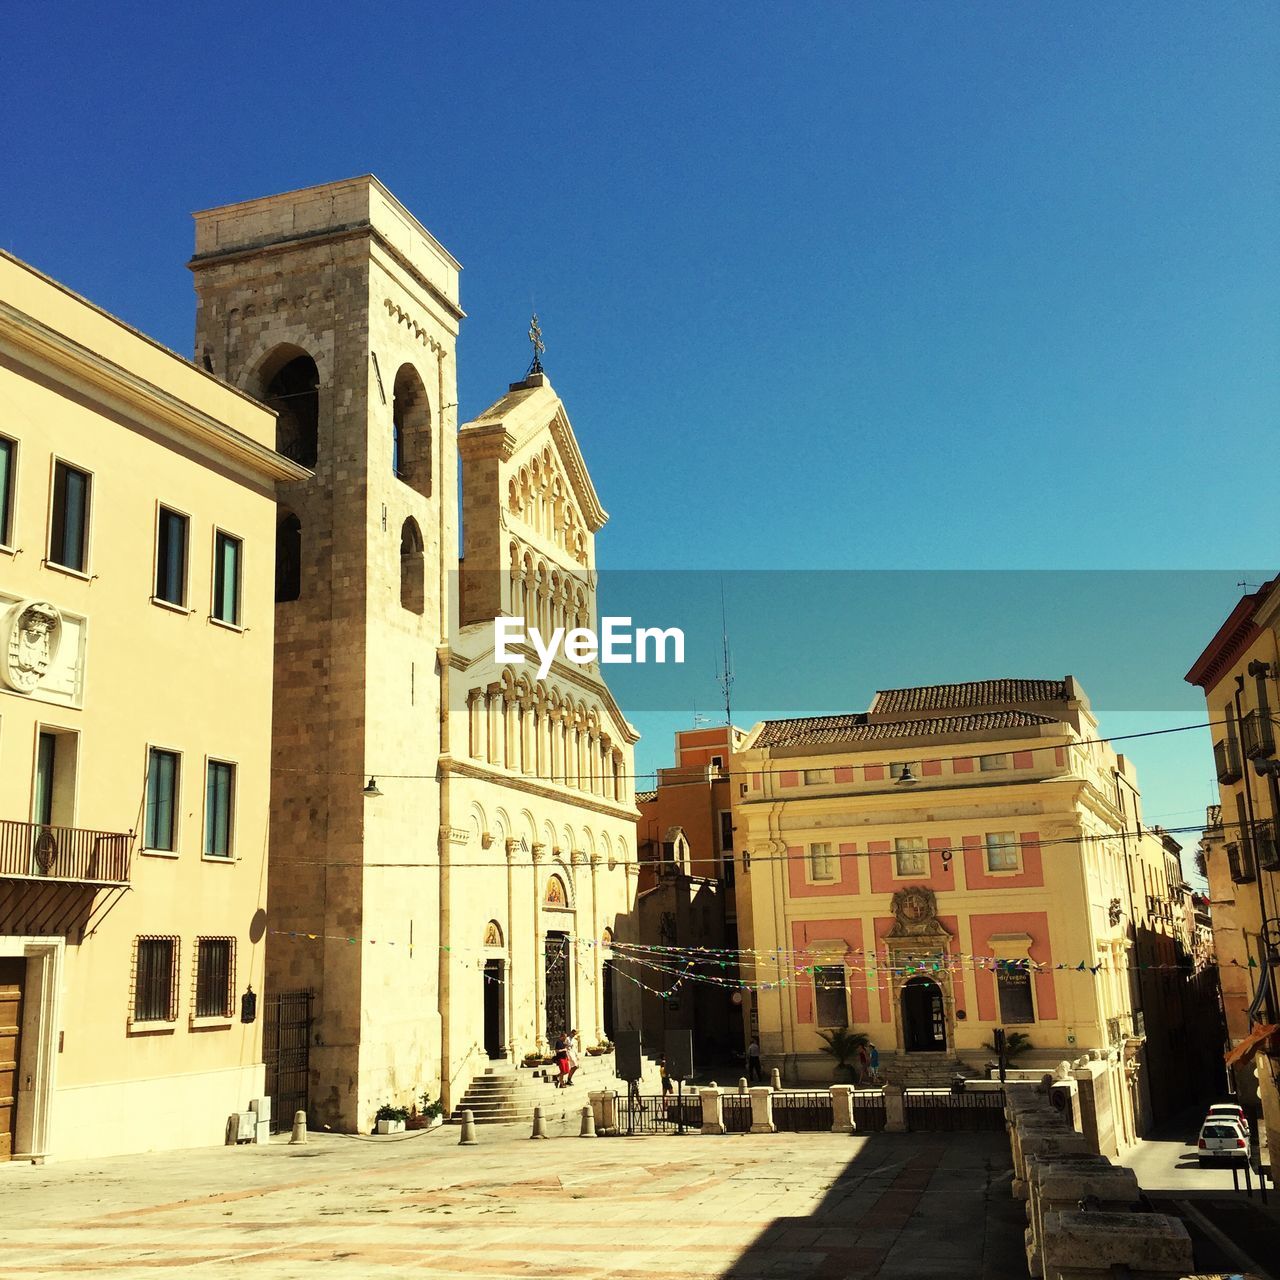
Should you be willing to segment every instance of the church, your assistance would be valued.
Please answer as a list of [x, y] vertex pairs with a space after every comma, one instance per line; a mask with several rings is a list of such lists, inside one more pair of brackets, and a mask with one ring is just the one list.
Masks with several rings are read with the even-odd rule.
[[[265, 934], [267, 999], [300, 1001], [290, 1047], [268, 1039], [268, 1082], [278, 1112], [307, 1108], [314, 1123], [345, 1131], [368, 1130], [377, 1107], [440, 1099], [447, 1112], [490, 1064], [530, 1061], [572, 1027], [584, 1048], [604, 1047], [617, 1027], [639, 1026], [633, 983], [615, 984], [610, 942], [629, 937], [637, 886], [633, 750], [636, 738], [597, 668], [557, 660], [542, 680], [535, 662], [496, 662], [493, 618], [505, 614], [542, 628], [595, 625], [595, 536], [606, 520], [565, 409], [538, 362], [474, 421], [456, 425], [460, 263], [371, 175], [198, 212], [192, 269], [197, 296], [196, 359], [205, 369], [276, 412], [276, 449], [310, 475], [278, 484], [272, 765]], [[271, 1080], [272, 1057], [292, 1060], [296, 1078]]]

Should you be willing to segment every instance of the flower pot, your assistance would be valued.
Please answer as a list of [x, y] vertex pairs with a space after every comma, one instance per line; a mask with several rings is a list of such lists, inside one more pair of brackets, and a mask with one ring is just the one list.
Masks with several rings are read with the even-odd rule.
[[377, 1133], [383, 1135], [401, 1133], [405, 1131], [405, 1121], [401, 1120], [378, 1120], [376, 1123], [377, 1129]]

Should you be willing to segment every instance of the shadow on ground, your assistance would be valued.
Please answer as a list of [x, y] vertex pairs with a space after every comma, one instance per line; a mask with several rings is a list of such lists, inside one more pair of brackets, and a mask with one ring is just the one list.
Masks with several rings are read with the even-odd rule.
[[829, 1280], [942, 1280], [1004, 1280], [1026, 1274], [1023, 1235], [1026, 1209], [1010, 1195], [1012, 1171], [1005, 1134], [953, 1133], [949, 1134], [874, 1134], [861, 1140], [853, 1157], [838, 1171], [818, 1205], [802, 1216], [779, 1216], [745, 1248], [737, 1262], [722, 1274], [722, 1280], [753, 1280], [764, 1275]]

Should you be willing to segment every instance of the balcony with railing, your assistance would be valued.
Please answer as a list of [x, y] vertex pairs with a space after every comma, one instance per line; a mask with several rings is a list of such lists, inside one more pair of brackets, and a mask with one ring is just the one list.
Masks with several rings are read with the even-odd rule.
[[1232, 882], [1243, 883], [1254, 881], [1256, 877], [1254, 869], [1251, 851], [1247, 841], [1240, 844], [1231, 843], [1226, 845], [1226, 849]]
[[0, 880], [29, 880], [120, 887], [129, 883], [133, 835], [68, 827], [0, 820]]
[[1280, 845], [1277, 841], [1276, 826], [1274, 820], [1260, 820], [1254, 824], [1254, 847], [1256, 851], [1258, 867], [1268, 871], [1280, 871]]
[[1248, 712], [1240, 719], [1240, 735], [1244, 753], [1249, 759], [1268, 757], [1275, 754], [1275, 741], [1273, 727], [1269, 716], [1263, 714], [1262, 710], [1256, 709]]
[[1234, 738], [1224, 738], [1215, 742], [1213, 750], [1216, 764], [1218, 781], [1223, 784], [1239, 781], [1242, 776], [1238, 746]]

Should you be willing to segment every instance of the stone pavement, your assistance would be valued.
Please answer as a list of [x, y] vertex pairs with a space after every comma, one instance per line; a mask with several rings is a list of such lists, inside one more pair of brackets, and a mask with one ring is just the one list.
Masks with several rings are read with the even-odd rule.
[[459, 1147], [456, 1127], [378, 1140], [313, 1134], [308, 1147], [274, 1144], [35, 1166], [0, 1166], [0, 1231], [4, 1274], [16, 1276], [244, 1276], [272, 1280], [323, 1273], [326, 1278], [416, 1275], [554, 1280], [701, 1280], [707, 1278], [811, 1280], [1008, 1280], [1026, 1275], [1021, 1253], [1022, 1206], [1011, 1199], [1008, 1145], [1003, 1134], [661, 1136], [530, 1142], [525, 1126], [496, 1126], [480, 1130], [481, 1146]]

